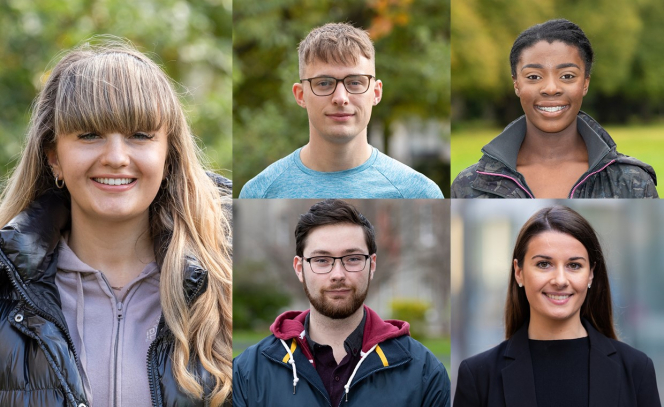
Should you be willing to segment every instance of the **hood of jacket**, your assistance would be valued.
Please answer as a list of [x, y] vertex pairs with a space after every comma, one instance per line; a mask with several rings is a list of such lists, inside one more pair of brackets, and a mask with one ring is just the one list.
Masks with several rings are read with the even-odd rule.
[[[363, 334], [362, 352], [366, 352], [375, 345], [390, 339], [410, 335], [408, 322], [397, 320], [382, 320], [375, 311], [364, 305], [366, 316], [365, 326]], [[287, 311], [278, 316], [274, 322], [270, 327], [270, 330], [277, 339], [286, 340], [296, 338], [306, 345], [306, 340], [304, 334], [304, 322], [309, 311], [305, 311]], [[303, 346], [303, 351], [308, 354], [308, 346]]]

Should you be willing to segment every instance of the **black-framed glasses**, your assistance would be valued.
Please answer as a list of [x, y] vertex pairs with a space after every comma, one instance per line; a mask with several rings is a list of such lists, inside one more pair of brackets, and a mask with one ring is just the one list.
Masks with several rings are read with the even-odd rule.
[[317, 274], [325, 274], [330, 272], [333, 268], [336, 260], [340, 260], [345, 270], [349, 272], [358, 272], [363, 271], [366, 266], [366, 260], [370, 258], [370, 255], [362, 254], [352, 254], [339, 257], [329, 256], [316, 256], [303, 259], [308, 262], [313, 272]]
[[311, 78], [300, 79], [300, 84], [304, 81], [308, 81], [313, 93], [318, 96], [329, 96], [335, 92], [339, 82], [343, 83], [346, 90], [349, 94], [363, 94], [369, 89], [370, 83], [372, 78], [376, 77], [372, 75], [365, 74], [361, 75], [349, 75], [341, 79], [327, 76], [323, 76]]

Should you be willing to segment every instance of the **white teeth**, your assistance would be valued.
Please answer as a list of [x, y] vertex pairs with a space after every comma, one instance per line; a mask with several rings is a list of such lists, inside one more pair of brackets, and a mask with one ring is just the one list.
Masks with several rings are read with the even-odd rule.
[[134, 179], [130, 178], [92, 178], [97, 182], [103, 184], [115, 186], [116, 185], [125, 185], [130, 183], [134, 181]]
[[567, 106], [557, 106], [551, 107], [537, 106], [537, 109], [540, 110], [548, 112], [556, 112], [564, 109]]
[[570, 297], [569, 293], [568, 295], [556, 295], [546, 294], [548, 298], [550, 298], [554, 300], [564, 300], [569, 298]]

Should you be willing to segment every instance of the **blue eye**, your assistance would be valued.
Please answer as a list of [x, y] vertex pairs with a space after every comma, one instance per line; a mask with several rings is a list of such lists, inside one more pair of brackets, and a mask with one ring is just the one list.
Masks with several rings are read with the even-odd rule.
[[154, 135], [151, 135], [146, 133], [140, 132], [135, 132], [131, 137], [136, 139], [143, 140], [149, 140], [154, 138]]
[[78, 137], [78, 139], [85, 140], [92, 140], [100, 137], [99, 135], [93, 132], [88, 133], [80, 134]]

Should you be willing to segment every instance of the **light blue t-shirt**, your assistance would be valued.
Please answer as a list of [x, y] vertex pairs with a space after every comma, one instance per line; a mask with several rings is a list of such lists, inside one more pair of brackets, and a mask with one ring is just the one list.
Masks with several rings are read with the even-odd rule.
[[364, 163], [352, 169], [334, 172], [320, 172], [307, 168], [300, 159], [301, 148], [272, 164], [244, 185], [238, 198], [300, 198], [393, 199], [403, 198], [412, 199], [421, 199], [444, 198], [440, 188], [432, 181], [420, 173], [373, 148], [370, 158]]

